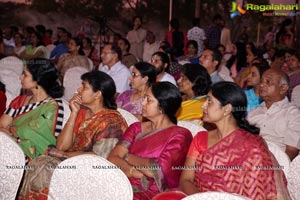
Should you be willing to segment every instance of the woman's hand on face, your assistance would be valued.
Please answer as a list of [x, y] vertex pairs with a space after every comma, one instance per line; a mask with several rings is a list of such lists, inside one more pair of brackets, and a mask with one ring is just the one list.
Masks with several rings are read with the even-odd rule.
[[69, 104], [71, 111], [74, 112], [78, 113], [80, 109], [80, 106], [82, 102], [81, 96], [79, 94], [75, 94], [70, 101]]

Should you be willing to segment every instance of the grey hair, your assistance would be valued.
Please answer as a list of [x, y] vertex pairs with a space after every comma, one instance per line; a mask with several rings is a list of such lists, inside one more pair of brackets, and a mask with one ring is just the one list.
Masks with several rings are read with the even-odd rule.
[[290, 82], [289, 76], [284, 72], [282, 73], [281, 74], [280, 86], [286, 84], [289, 86]]

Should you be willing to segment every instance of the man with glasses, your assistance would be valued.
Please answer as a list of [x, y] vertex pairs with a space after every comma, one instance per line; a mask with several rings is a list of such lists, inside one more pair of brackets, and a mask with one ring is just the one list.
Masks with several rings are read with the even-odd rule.
[[219, 82], [224, 81], [220, 75], [218, 73], [218, 68], [221, 62], [222, 56], [218, 50], [207, 49], [203, 51], [203, 52], [199, 59], [200, 64], [206, 68], [211, 77], [212, 84]]
[[101, 56], [102, 62], [99, 67], [99, 70], [104, 72], [111, 76], [114, 81], [116, 86], [117, 94], [119, 94], [125, 91], [130, 89], [129, 84], [130, 83], [129, 79], [131, 75], [129, 69], [120, 62], [122, 54], [121, 50], [117, 44], [106, 44], [103, 48], [101, 54]]

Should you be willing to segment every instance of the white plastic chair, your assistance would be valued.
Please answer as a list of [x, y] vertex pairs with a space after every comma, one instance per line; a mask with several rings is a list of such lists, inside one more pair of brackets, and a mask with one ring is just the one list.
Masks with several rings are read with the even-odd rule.
[[22, 74], [24, 66], [22, 60], [21, 60], [18, 58], [14, 56], [10, 56], [6, 57], [0, 60], [0, 69], [2, 72], [2, 69], [8, 69], [12, 71], [13, 71], [20, 76]]
[[279, 165], [283, 167], [283, 169], [282, 169], [286, 176], [287, 176], [288, 173], [290, 169], [290, 163], [291, 163], [290, 159], [287, 154], [283, 151], [281, 150], [279, 146], [271, 142], [267, 142], [268, 147], [269, 149], [272, 153], [276, 159], [278, 161]]
[[12, 100], [20, 94], [21, 88], [20, 75], [16, 72], [10, 69], [5, 68], [3, 69], [0, 68], [0, 80], [6, 87], [6, 94], [7, 100], [6, 107], [9, 105]]
[[22, 150], [17, 143], [12, 140], [9, 136], [2, 132], [0, 132], [0, 199], [10, 200], [14, 200], [16, 196], [18, 188], [20, 184], [23, 174], [25, 163], [25, 156]]
[[288, 185], [288, 189], [291, 196], [293, 200], [299, 200], [300, 198], [300, 155], [297, 156], [297, 157], [293, 159], [290, 165], [290, 169], [287, 176]]
[[249, 198], [236, 194], [229, 193], [223, 192], [205, 192], [201, 193], [197, 193], [186, 197], [181, 200], [250, 200]]
[[56, 46], [57, 45], [51, 44], [50, 44], [46, 46], [47, 50], [51, 52]]
[[64, 77], [63, 81], [63, 85], [65, 88], [64, 95], [64, 99], [66, 99], [68, 101], [72, 98], [77, 89], [81, 86], [82, 81], [80, 77], [81, 77], [81, 75], [89, 71], [85, 68], [78, 66], [70, 68], [66, 71]]
[[119, 108], [117, 108], [117, 109], [124, 118], [128, 126], [129, 126], [134, 123], [137, 122], [139, 122], [138, 118], [136, 117], [131, 113], [126, 110]]
[[94, 65], [92, 60], [89, 58], [88, 59], [90, 70], [93, 70], [94, 69]]
[[97, 200], [101, 199], [106, 200], [132, 200], [133, 196], [132, 188], [128, 179], [124, 173], [114, 165], [105, 159], [99, 156], [86, 154], [73, 157], [65, 160], [58, 165], [54, 171], [50, 183], [48, 199], [51, 200]]
[[177, 123], [177, 125], [185, 128], [189, 130], [190, 130], [191, 134], [192, 132], [193, 138], [198, 132], [203, 131], [207, 131], [207, 130], [198, 124], [197, 124], [194, 122], [186, 120], [179, 120]]

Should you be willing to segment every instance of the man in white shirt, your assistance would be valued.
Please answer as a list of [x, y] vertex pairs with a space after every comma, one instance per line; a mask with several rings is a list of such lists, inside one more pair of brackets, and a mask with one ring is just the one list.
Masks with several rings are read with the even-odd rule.
[[154, 33], [150, 31], [147, 31], [146, 40], [145, 44], [144, 44], [143, 61], [148, 62], [150, 62], [152, 54], [158, 51], [160, 46], [160, 43], [157, 41], [154, 40], [156, 39]]
[[199, 55], [203, 52], [204, 48], [204, 42], [206, 39], [205, 33], [203, 29], [199, 27], [199, 23], [200, 19], [198, 18], [194, 18], [193, 21], [193, 26], [192, 28], [188, 30], [187, 35], [187, 39], [190, 40], [195, 40], [197, 42], [198, 46], [198, 53]]
[[117, 44], [106, 44], [103, 48], [101, 52], [101, 55], [102, 63], [99, 67], [99, 70], [104, 72], [111, 76], [115, 83], [116, 87], [117, 93], [120, 94], [125, 91], [130, 89], [129, 84], [130, 83], [129, 78], [131, 74], [129, 70], [126, 66], [121, 63], [121, 58], [122, 54], [121, 50]]
[[162, 52], [155, 52], [152, 56], [151, 60], [151, 64], [155, 67], [157, 75], [156, 82], [161, 82], [166, 81], [171, 83], [177, 86], [176, 82], [173, 76], [166, 72], [165, 72], [166, 70], [169, 66], [170, 61], [168, 56], [166, 53]]
[[260, 95], [264, 101], [260, 106], [250, 112], [247, 117], [248, 121], [252, 124], [260, 128], [260, 134], [266, 141], [274, 143], [278, 145], [281, 149], [287, 153], [291, 160], [295, 158], [299, 154], [300, 144], [300, 110], [296, 106], [289, 102], [286, 96], [287, 92], [289, 88], [289, 80], [287, 75], [283, 71], [274, 69], [269, 69], [262, 74], [260, 89]]

